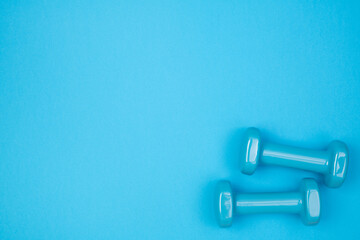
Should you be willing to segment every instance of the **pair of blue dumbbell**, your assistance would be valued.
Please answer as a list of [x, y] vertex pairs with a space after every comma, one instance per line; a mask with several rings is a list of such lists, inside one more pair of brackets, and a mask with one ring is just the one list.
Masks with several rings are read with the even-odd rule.
[[[301, 169], [316, 172], [323, 175], [325, 185], [332, 188], [340, 187], [346, 178], [349, 160], [348, 155], [348, 149], [345, 143], [338, 141], [331, 142], [326, 150], [322, 151], [312, 150], [282, 145], [270, 143], [263, 143], [258, 129], [254, 128], [248, 128], [243, 137], [241, 145], [241, 155], [240, 162], [242, 173], [249, 175], [253, 174], [256, 168], [259, 163], [276, 165]], [[217, 221], [221, 227], [226, 227], [231, 226], [234, 214], [269, 213], [288, 213], [299, 214], [305, 225], [313, 225], [318, 223], [320, 219], [320, 195], [317, 183], [314, 179], [306, 178], [301, 181], [299, 190], [292, 192], [270, 193], [234, 193], [231, 186], [230, 182], [222, 180], [217, 183], [215, 191], [215, 205]]]

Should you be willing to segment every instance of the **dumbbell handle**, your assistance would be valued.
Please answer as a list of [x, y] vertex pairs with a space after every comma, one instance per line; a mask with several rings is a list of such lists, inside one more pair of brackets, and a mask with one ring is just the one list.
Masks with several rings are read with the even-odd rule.
[[328, 162], [330, 156], [328, 151], [322, 151], [306, 149], [289, 146], [281, 145], [280, 144], [264, 143], [260, 158], [260, 162], [267, 164], [271, 164], [284, 166], [308, 170], [320, 173], [325, 173], [329, 171], [328, 168], [329, 167]]
[[287, 192], [285, 193], [262, 193], [240, 194], [236, 194], [236, 213], [241, 214], [264, 213], [300, 213], [303, 207], [301, 193], [297, 192]]

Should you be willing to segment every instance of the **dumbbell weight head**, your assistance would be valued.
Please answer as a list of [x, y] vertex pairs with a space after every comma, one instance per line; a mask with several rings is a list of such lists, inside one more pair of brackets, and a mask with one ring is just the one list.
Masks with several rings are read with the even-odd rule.
[[240, 148], [240, 166], [242, 173], [249, 175], [253, 174], [255, 171], [257, 167], [259, 160], [261, 152], [261, 140], [260, 131], [256, 128], [251, 127], [247, 129], [243, 136]]
[[320, 196], [318, 186], [314, 179], [303, 179], [301, 182], [300, 187], [300, 191], [302, 194], [303, 205], [304, 203], [305, 205], [300, 215], [302, 220], [305, 225], [313, 225], [319, 222], [320, 216]]
[[214, 207], [215, 211], [216, 218], [219, 225], [219, 226], [224, 227], [228, 227], [232, 225], [233, 214], [235, 205], [234, 207], [232, 188], [229, 181], [219, 181], [216, 186], [215, 191]]
[[329, 144], [328, 148], [328, 152], [330, 153], [329, 163], [328, 161], [329, 167], [329, 171], [325, 176], [324, 181], [327, 186], [337, 187], [341, 186], [345, 179], [347, 174], [348, 164], [348, 149], [346, 145], [342, 142], [340, 141], [333, 141]]

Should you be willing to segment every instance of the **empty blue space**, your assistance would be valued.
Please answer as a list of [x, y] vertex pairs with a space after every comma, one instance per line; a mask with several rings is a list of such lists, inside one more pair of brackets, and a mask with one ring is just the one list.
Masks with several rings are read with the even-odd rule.
[[[356, 1], [113, 1], [44, 1], [5, 1], [0, 2], [0, 239], [207, 239], [359, 239], [360, 204], [360, 3]], [[238, 164], [240, 138], [244, 130], [251, 126], [258, 127], [267, 141], [314, 149], [325, 149], [331, 140], [340, 139], [349, 146], [350, 160], [348, 175], [342, 187], [333, 190], [324, 186], [320, 175], [293, 169], [260, 166], [252, 177], [241, 174]], [[298, 216], [283, 214], [237, 216], [231, 228], [222, 229], [217, 226], [213, 212], [212, 200], [215, 182], [221, 179], [230, 180], [237, 191], [252, 192], [296, 191], [303, 177], [312, 177], [319, 181], [322, 217], [317, 226], [304, 226]]]

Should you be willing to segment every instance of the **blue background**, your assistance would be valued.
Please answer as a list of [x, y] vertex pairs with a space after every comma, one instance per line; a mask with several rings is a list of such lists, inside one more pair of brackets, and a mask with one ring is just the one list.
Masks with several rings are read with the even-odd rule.
[[[1, 1], [0, 9], [0, 239], [271, 239], [354, 239], [360, 236], [359, 178], [360, 138], [360, 4], [354, 1], [80, 1]], [[340, 189], [325, 188], [319, 176], [312, 173], [277, 167], [261, 167], [251, 176], [241, 175], [237, 163], [239, 139], [244, 129], [250, 126], [259, 127], [265, 139], [275, 142], [323, 150], [331, 140], [340, 139], [348, 144], [350, 152], [350, 165], [347, 179]], [[315, 227], [304, 226], [299, 217], [291, 215], [255, 215], [238, 217], [231, 228], [220, 229], [213, 218], [211, 201], [215, 181], [228, 178], [239, 191], [294, 191], [303, 177], [314, 177], [319, 180], [322, 197], [322, 219]]]

